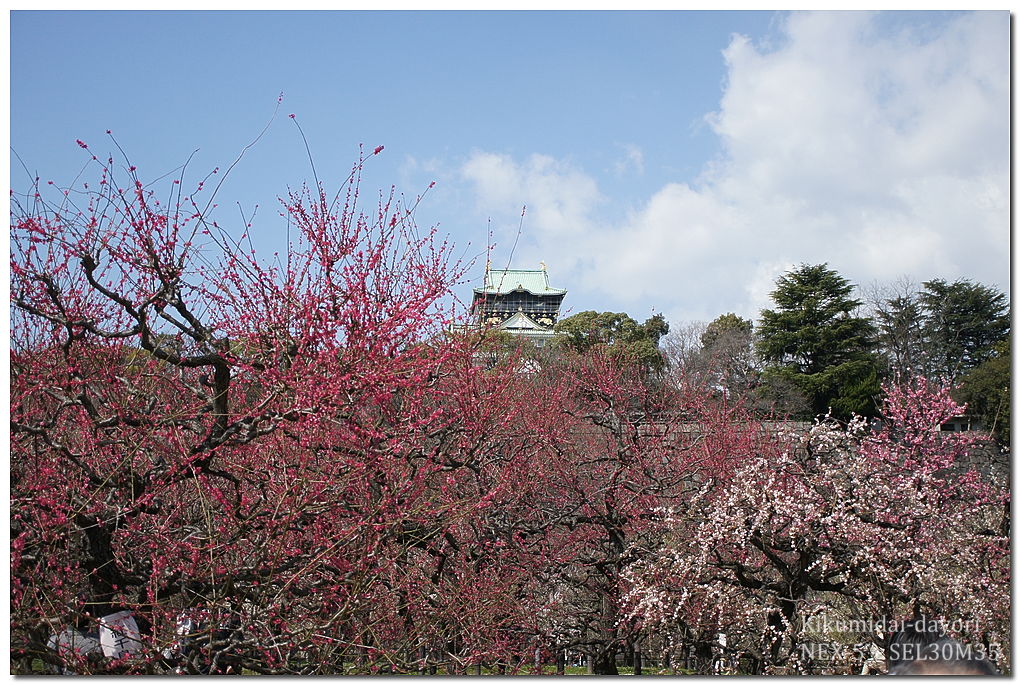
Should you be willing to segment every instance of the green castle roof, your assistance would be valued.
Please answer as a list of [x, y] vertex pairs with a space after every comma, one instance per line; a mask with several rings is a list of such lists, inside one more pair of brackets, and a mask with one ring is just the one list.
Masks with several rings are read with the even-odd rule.
[[487, 271], [483, 288], [475, 288], [473, 292], [479, 295], [488, 294], [504, 295], [519, 290], [523, 290], [535, 295], [561, 295], [566, 294], [566, 290], [549, 287], [548, 275], [545, 270], [499, 269]]

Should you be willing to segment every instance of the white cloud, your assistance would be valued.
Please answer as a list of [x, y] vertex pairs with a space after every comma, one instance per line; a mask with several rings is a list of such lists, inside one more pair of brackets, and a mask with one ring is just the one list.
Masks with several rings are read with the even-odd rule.
[[519, 227], [517, 220], [525, 210], [526, 236], [518, 246], [514, 256], [514, 264], [530, 264], [536, 267], [541, 260], [559, 256], [558, 265], [562, 271], [574, 271], [583, 255], [579, 252], [563, 253], [553, 248], [558, 245], [582, 243], [586, 235], [610, 233], [614, 230], [609, 226], [596, 227], [594, 216], [603, 199], [595, 180], [568, 164], [545, 155], [534, 154], [521, 164], [506, 155], [475, 152], [461, 170], [462, 176], [474, 186], [477, 194], [478, 209], [488, 214], [494, 221], [494, 230], [500, 259], [507, 259]]
[[640, 175], [644, 173], [644, 156], [643, 152], [639, 146], [632, 144], [624, 144], [619, 146], [624, 150], [624, 157], [615, 163], [614, 170], [617, 176], [624, 176], [633, 173]]
[[676, 320], [709, 319], [730, 310], [755, 319], [779, 273], [794, 264], [826, 262], [855, 282], [892, 281], [904, 274], [918, 279], [968, 277], [1009, 291], [1009, 19], [1005, 12], [974, 13], [953, 18], [938, 28], [888, 30], [876, 14], [843, 12], [793, 14], [784, 22], [782, 39], [766, 50], [737, 35], [723, 54], [729, 73], [718, 110], [706, 118], [726, 152], [707, 166], [696, 186], [669, 183], [620, 222], [601, 221], [597, 209], [606, 200], [592, 177], [567, 163], [537, 154], [520, 163], [507, 156], [478, 152], [463, 168], [464, 177], [474, 184], [479, 204], [494, 216], [527, 202], [529, 242], [518, 250], [522, 258], [556, 264], [557, 280], [604, 300], [606, 309], [649, 303]]

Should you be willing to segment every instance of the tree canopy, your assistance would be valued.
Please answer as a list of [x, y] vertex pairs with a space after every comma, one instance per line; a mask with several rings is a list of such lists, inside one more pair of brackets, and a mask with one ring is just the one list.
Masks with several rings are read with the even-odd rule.
[[603, 346], [612, 356], [632, 359], [652, 370], [661, 369], [664, 363], [659, 347], [659, 340], [669, 332], [669, 326], [662, 314], [656, 314], [639, 324], [636, 320], [624, 313], [590, 311], [584, 311], [559, 321], [554, 328], [559, 335], [557, 344], [582, 353]]
[[775, 383], [786, 381], [797, 387], [808, 400], [813, 414], [824, 414], [831, 408], [837, 416], [848, 418], [854, 413], [870, 415], [875, 411], [875, 400], [880, 392], [876, 357], [871, 353], [875, 329], [871, 321], [855, 314], [862, 303], [851, 296], [855, 286], [825, 264], [801, 266], [781, 275], [771, 296], [777, 307], [762, 311], [757, 333], [757, 350], [766, 368], [766, 380]]
[[1005, 294], [993, 288], [964, 279], [949, 283], [942, 279], [934, 279], [924, 283], [918, 298], [923, 311], [923, 340], [928, 357], [927, 375], [944, 377], [951, 380], [960, 374], [976, 367], [995, 356], [995, 345], [1008, 337], [1010, 329], [1010, 321]]
[[966, 403], [968, 413], [977, 417], [983, 427], [991, 432], [1002, 445], [1009, 446], [1011, 438], [1010, 426], [1011, 422], [1011, 347], [1009, 338], [994, 345], [994, 356], [959, 377], [956, 398]]
[[707, 325], [699, 340], [701, 346], [694, 358], [693, 370], [706, 377], [706, 381], [712, 386], [721, 390], [731, 397], [746, 397], [757, 382], [758, 370], [754, 353], [753, 322], [731, 313], [727, 313], [718, 317]]

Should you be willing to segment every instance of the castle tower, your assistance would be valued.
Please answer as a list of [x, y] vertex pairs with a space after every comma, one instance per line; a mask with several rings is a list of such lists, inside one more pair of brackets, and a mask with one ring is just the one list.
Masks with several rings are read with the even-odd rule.
[[478, 325], [491, 327], [531, 339], [536, 345], [541, 346], [554, 335], [553, 328], [558, 318], [561, 303], [567, 291], [550, 287], [547, 271], [543, 262], [540, 270], [505, 269], [493, 270], [487, 266], [483, 288], [474, 288], [471, 312]]

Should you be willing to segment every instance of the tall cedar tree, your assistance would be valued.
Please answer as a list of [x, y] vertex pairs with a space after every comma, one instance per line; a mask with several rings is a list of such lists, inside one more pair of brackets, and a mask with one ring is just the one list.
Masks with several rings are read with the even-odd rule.
[[831, 410], [837, 417], [848, 418], [855, 413], [871, 415], [875, 412], [875, 400], [880, 392], [876, 358], [872, 354], [874, 327], [870, 320], [854, 315], [861, 303], [851, 295], [855, 286], [825, 264], [801, 266], [781, 276], [771, 296], [776, 305], [776, 310], [763, 309], [758, 330], [757, 350], [767, 366], [765, 383], [779, 384], [785, 381], [793, 384], [807, 397], [813, 414], [824, 414]]
[[924, 341], [929, 361], [928, 375], [942, 376], [950, 380], [992, 358], [995, 354], [994, 345], [1009, 337], [1010, 325], [1006, 296], [996, 289], [964, 280], [948, 283], [940, 278], [923, 283], [924, 288], [918, 295], [924, 311]]

